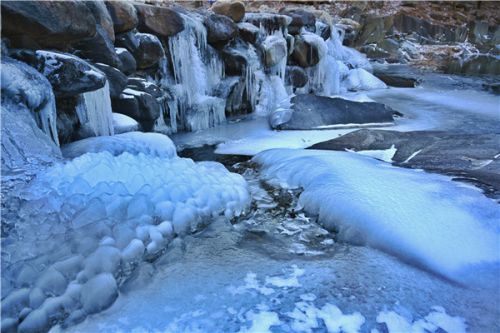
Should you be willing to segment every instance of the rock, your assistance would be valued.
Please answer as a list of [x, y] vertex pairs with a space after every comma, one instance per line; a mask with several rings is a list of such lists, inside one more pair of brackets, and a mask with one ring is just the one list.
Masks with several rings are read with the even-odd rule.
[[112, 104], [113, 112], [124, 114], [140, 122], [150, 122], [155, 120], [159, 117], [160, 107], [156, 99], [149, 94], [136, 90], [126, 88], [118, 98], [112, 99]]
[[320, 21], [317, 21], [316, 26], [316, 34], [320, 35], [325, 41], [331, 36], [331, 30], [330, 25], [324, 23]]
[[293, 111], [290, 121], [278, 126], [279, 129], [290, 130], [306, 130], [322, 128], [350, 126], [354, 124], [379, 123], [393, 123], [393, 115], [398, 114], [396, 111], [381, 103], [365, 102], [356, 102], [347, 100], [340, 98], [333, 98], [311, 95], [313, 94], [303, 94], [292, 97]]
[[134, 56], [136, 63], [137, 69], [146, 69], [157, 65], [159, 61], [165, 54], [161, 42], [155, 35], [144, 33], [139, 33], [133, 31], [119, 35], [116, 42], [117, 46], [124, 47]]
[[115, 33], [123, 33], [132, 30], [137, 27], [139, 21], [135, 7], [129, 2], [125, 1], [106, 1], [106, 6], [110, 15], [112, 19]]
[[238, 27], [239, 35], [243, 40], [252, 44], [256, 43], [259, 37], [260, 32], [259, 28], [254, 25], [250, 23], [245, 22], [241, 22], [237, 25]]
[[500, 165], [495, 158], [498, 153], [498, 142], [500, 138], [500, 134], [478, 134], [452, 133], [440, 131], [417, 131], [405, 132], [381, 130], [362, 129], [332, 140], [316, 144], [310, 149], [343, 150], [347, 149], [360, 150], [384, 150], [395, 146], [396, 152], [392, 159], [397, 166], [421, 169], [448, 174], [456, 175], [474, 182], [490, 193], [500, 193]]
[[170, 8], [141, 4], [136, 4], [135, 6], [139, 20], [138, 29], [143, 32], [146, 32], [166, 38], [174, 35], [185, 29], [184, 28], [184, 23], [182, 17], [174, 10]]
[[269, 13], [246, 13], [243, 21], [248, 22], [258, 27], [262, 27], [264, 29], [268, 32], [279, 31], [284, 31], [284, 28], [288, 27], [292, 20], [292, 18], [288, 16], [284, 15]]
[[225, 67], [225, 71], [226, 75], [231, 76], [240, 76], [244, 75], [246, 68], [248, 64], [248, 61], [244, 52], [245, 48], [237, 47], [232, 47], [226, 46], [221, 54], [224, 61]]
[[116, 53], [118, 57], [120, 60], [120, 66], [117, 68], [122, 72], [127, 75], [130, 75], [136, 72], [137, 68], [137, 64], [135, 59], [133, 56], [127, 49], [123, 48], [115, 48]]
[[500, 61], [499, 57], [494, 55], [488, 54], [481, 54], [481, 55], [470, 57], [465, 60], [461, 59], [454, 59], [444, 66], [445, 73], [452, 74], [479, 75], [500, 75]]
[[318, 39], [322, 38], [318, 36], [313, 34], [302, 34], [295, 37], [294, 45], [294, 49], [292, 55], [293, 60], [300, 66], [304, 68], [313, 66], [317, 64], [320, 60], [326, 51], [320, 48], [324, 45]]
[[113, 126], [115, 135], [118, 134], [129, 132], [138, 131], [140, 127], [139, 123], [135, 120], [134, 119], [123, 114], [115, 113], [113, 113]]
[[392, 55], [396, 55], [399, 49], [399, 43], [395, 40], [391, 38], [387, 38], [378, 43], [378, 46]]
[[81, 293], [81, 301], [84, 309], [87, 314], [91, 314], [99, 312], [111, 306], [118, 296], [118, 289], [116, 281], [111, 273], [101, 273], [91, 279], [82, 286]]
[[87, 62], [73, 55], [60, 52], [39, 50], [34, 52], [33, 51], [23, 50], [12, 55], [16, 58], [25, 61], [34, 67], [48, 79], [56, 95], [60, 97], [77, 95], [84, 92], [93, 91], [101, 88], [105, 85], [106, 79], [105, 75]]
[[307, 11], [302, 9], [288, 9], [284, 8], [280, 10], [280, 14], [286, 15], [292, 18], [291, 22], [288, 27], [288, 32], [293, 35], [299, 34], [302, 27], [311, 32], [315, 32], [315, 28], [316, 18], [313, 13]]
[[163, 93], [157, 85], [151, 82], [139, 77], [129, 77], [127, 83], [127, 87], [136, 90], [148, 93], [149, 94], [155, 98], [159, 98], [163, 96]]
[[212, 11], [217, 14], [226, 16], [230, 18], [235, 22], [240, 22], [243, 18], [245, 14], [245, 5], [240, 1], [231, 1], [224, 0], [226, 1], [217, 0], [211, 7]]
[[287, 55], [290, 56], [293, 52], [295, 44], [295, 40], [294, 36], [293, 36], [289, 34], [288, 33], [285, 37], [287, 46]]
[[386, 84], [382, 81], [369, 72], [362, 68], [356, 68], [349, 71], [348, 76], [344, 79], [343, 83], [346, 88], [350, 91], [368, 90], [377, 89], [383, 89], [387, 88]]
[[118, 97], [123, 90], [127, 84], [127, 77], [119, 70], [113, 67], [109, 66], [105, 64], [98, 63], [94, 65], [96, 67], [106, 75], [109, 84], [110, 96], [113, 97]]
[[96, 27], [96, 34], [93, 38], [73, 44], [74, 48], [78, 50], [76, 53], [81, 57], [89, 59], [94, 62], [99, 62], [107, 64], [114, 67], [118, 67], [120, 63], [119, 57], [118, 57], [114, 48], [113, 41], [109, 37], [105, 29], [102, 26], [98, 25]]
[[78, 100], [77, 96], [71, 96], [69, 97], [59, 97], [56, 99], [57, 113], [57, 125], [59, 140], [60, 144], [65, 144], [73, 141], [77, 139], [77, 133], [79, 129], [80, 123], [76, 112], [76, 108]]
[[285, 77], [286, 83], [287, 85], [291, 85], [296, 88], [300, 88], [305, 86], [307, 84], [308, 80], [308, 76], [305, 70], [302, 68], [298, 66], [287, 66], [286, 68]]
[[412, 88], [418, 85], [418, 80], [414, 78], [402, 76], [388, 74], [380, 73], [376, 73], [375, 76], [389, 86], [395, 87]]
[[393, 16], [387, 16], [385, 17], [381, 16], [369, 16], [365, 18], [360, 30], [354, 42], [354, 45], [359, 46], [372, 43], [377, 43], [381, 41], [385, 36], [386, 32], [392, 27], [393, 23]]
[[22, 47], [28, 44], [64, 49], [70, 44], [84, 39], [93, 37], [96, 32], [96, 22], [91, 12], [87, 7], [84, 2], [78, 1], [1, 1], [2, 17], [2, 36], [10, 39], [13, 47]]
[[447, 26], [439, 24], [436, 24], [431, 21], [423, 19], [404, 13], [400, 13], [395, 15], [393, 21], [393, 28], [402, 33], [414, 33], [426, 39], [443, 42], [462, 42], [466, 40], [467, 36], [467, 26]]
[[204, 23], [207, 29], [207, 38], [209, 43], [214, 46], [220, 48], [226, 44], [238, 34], [238, 29], [236, 24], [232, 20], [225, 16], [216, 14], [211, 14], [205, 18]]
[[263, 52], [264, 62], [265, 66], [269, 67], [273, 67], [279, 63], [287, 56], [287, 46], [286, 41], [282, 36], [270, 35], [264, 40], [261, 45]]
[[115, 37], [114, 28], [112, 19], [107, 9], [105, 2], [101, 0], [96, 1], [86, 1], [84, 2], [87, 7], [91, 12], [95, 19], [97, 24], [101, 26], [106, 32], [110, 40], [114, 43]]

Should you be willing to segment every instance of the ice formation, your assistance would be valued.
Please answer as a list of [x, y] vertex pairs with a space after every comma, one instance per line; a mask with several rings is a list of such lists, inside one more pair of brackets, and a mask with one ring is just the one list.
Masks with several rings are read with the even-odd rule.
[[115, 134], [119, 134], [127, 132], [137, 131], [139, 128], [139, 124], [137, 121], [130, 117], [119, 113], [112, 113], [113, 129], [113, 130]]
[[239, 215], [247, 208], [250, 198], [245, 180], [239, 175], [228, 172], [221, 164], [213, 162], [196, 163], [191, 160], [177, 157], [174, 146], [168, 138], [160, 134], [132, 132], [109, 137], [89, 138], [81, 144], [75, 143], [68, 151], [75, 155], [88, 152], [66, 163], [59, 163], [42, 172], [19, 193], [21, 200], [15, 230], [10, 232], [2, 248], [10, 257], [3, 257], [2, 288], [2, 324], [24, 318], [18, 328], [22, 331], [45, 330], [55, 322], [62, 321], [69, 324], [81, 321], [88, 314], [100, 311], [113, 303], [117, 293], [117, 287], [127, 279], [142, 260], [151, 260], [161, 255], [175, 235], [182, 235], [210, 222], [212, 217], [222, 214], [227, 218]]
[[428, 174], [413, 170], [396, 168], [364, 156], [346, 152], [281, 149], [273, 149], [258, 154], [253, 160], [262, 166], [262, 173], [268, 178], [284, 186], [301, 187], [305, 190], [300, 197], [300, 203], [308, 212], [319, 215], [319, 220], [326, 226], [339, 231], [339, 236], [348, 241], [367, 244], [421, 265], [449, 278], [462, 282], [471, 282], [473, 272], [480, 268], [483, 273], [496, 271], [500, 258], [498, 247], [500, 212], [498, 205], [478, 191], [453, 182], [445, 176]]
[[88, 134], [95, 136], [114, 135], [113, 119], [109, 89], [109, 85], [107, 81], [104, 87], [94, 91], [88, 92], [82, 94], [77, 105], [76, 111], [80, 122], [84, 128], [88, 128], [91, 133]]

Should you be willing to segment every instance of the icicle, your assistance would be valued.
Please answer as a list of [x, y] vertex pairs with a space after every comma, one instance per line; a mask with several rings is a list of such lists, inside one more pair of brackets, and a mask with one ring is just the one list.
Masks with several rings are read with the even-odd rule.
[[112, 118], [112, 110], [108, 83], [107, 81], [104, 87], [95, 91], [84, 93], [82, 94], [76, 109], [77, 115], [81, 124], [89, 127], [96, 136], [110, 135], [114, 134]]
[[38, 126], [45, 134], [49, 135], [56, 145], [59, 146], [59, 142], [57, 128], [57, 116], [55, 103], [55, 99], [52, 91], [50, 91], [50, 96], [47, 103], [40, 109], [36, 111], [31, 111], [36, 121]]

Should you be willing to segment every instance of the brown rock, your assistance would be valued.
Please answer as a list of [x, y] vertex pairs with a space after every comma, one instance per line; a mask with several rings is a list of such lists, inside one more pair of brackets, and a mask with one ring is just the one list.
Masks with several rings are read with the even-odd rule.
[[138, 23], [138, 19], [136, 10], [133, 5], [126, 1], [106, 1], [106, 6], [110, 15], [112, 19], [115, 33], [121, 33], [129, 31], [137, 27]]
[[297, 35], [295, 38], [294, 49], [292, 55], [293, 60], [300, 66], [305, 68], [310, 67], [316, 65], [320, 61], [321, 55], [320, 51], [317, 44], [313, 42], [307, 40], [300, 35]]
[[9, 38], [14, 48], [28, 44], [64, 49], [71, 43], [94, 36], [96, 32], [96, 22], [93, 15], [84, 3], [79, 1], [1, 1], [2, 17], [2, 35]]
[[107, 34], [110, 40], [114, 43], [115, 37], [114, 29], [113, 25], [113, 21], [108, 11], [104, 1], [100, 0], [101, 1], [85, 1], [86, 6], [92, 13], [95, 19], [97, 24], [101, 26]]
[[240, 1], [223, 1], [219, 0], [212, 5], [211, 9], [214, 13], [226, 16], [230, 18], [235, 22], [240, 22], [243, 18], [245, 14], [245, 8], [244, 4]]
[[163, 37], [168, 37], [178, 33], [184, 29], [184, 23], [182, 17], [173, 9], [165, 7], [159, 7], [148, 5], [136, 4], [135, 7], [137, 11], [139, 22], [138, 29], [141, 31], [151, 33]]

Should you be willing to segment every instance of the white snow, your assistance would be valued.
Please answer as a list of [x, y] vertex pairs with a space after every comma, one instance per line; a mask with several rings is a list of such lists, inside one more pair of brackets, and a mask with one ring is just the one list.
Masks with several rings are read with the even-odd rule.
[[[390, 148], [383, 150], [364, 150], [356, 151], [356, 153], [375, 158], [385, 162], [392, 163], [397, 150], [393, 144]], [[409, 161], [410, 159], [416, 155], [414, 152], [414, 155], [410, 156], [405, 162]]]
[[137, 131], [139, 128], [139, 123], [134, 119], [128, 116], [118, 113], [112, 113], [113, 125], [114, 132], [115, 134], [119, 134], [127, 132]]
[[348, 75], [344, 83], [347, 89], [347, 90], [354, 91], [363, 90], [384, 89], [388, 86], [382, 81], [369, 72], [362, 68], [356, 68], [351, 70], [350, 70]]
[[281, 149], [273, 149], [261, 153], [252, 160], [261, 165], [264, 176], [284, 186], [305, 188], [299, 201], [310, 213], [319, 215], [320, 222], [329, 227], [338, 229], [340, 238], [357, 243], [365, 243], [419, 264], [447, 277], [460, 281], [473, 272], [474, 268], [498, 265], [500, 258], [498, 247], [498, 222], [500, 218], [500, 208], [492, 200], [485, 197], [478, 191], [453, 182], [448, 177], [392, 167], [384, 163], [356, 154], [345, 152]]
[[278, 317], [277, 313], [269, 311], [258, 311], [260, 312], [249, 311], [246, 315], [247, 320], [251, 322], [251, 326], [247, 328], [247, 327], [240, 329], [239, 333], [271, 333], [270, 327], [275, 326], [282, 324]]

